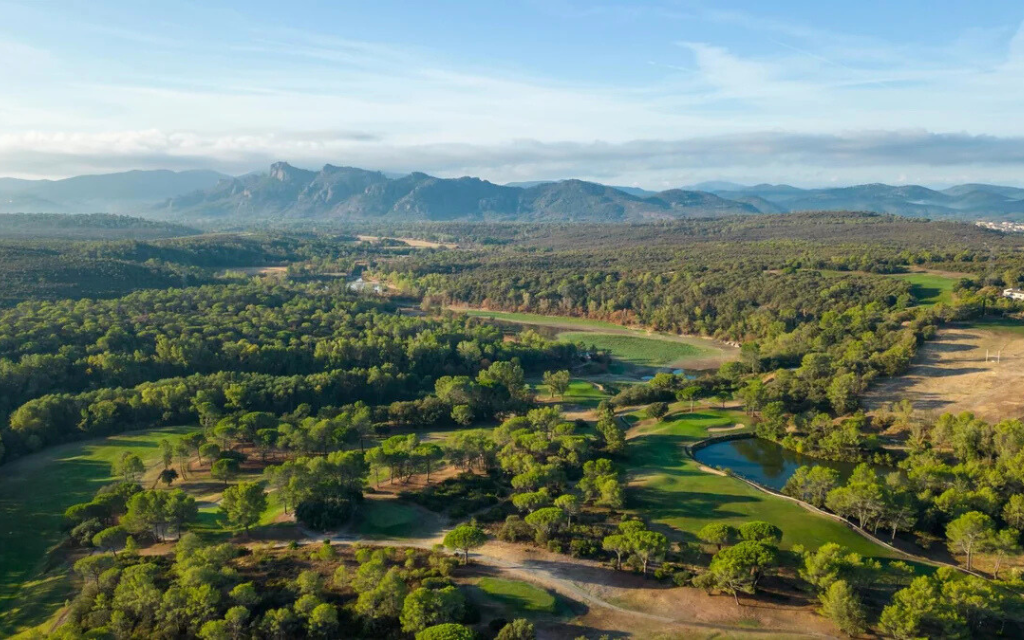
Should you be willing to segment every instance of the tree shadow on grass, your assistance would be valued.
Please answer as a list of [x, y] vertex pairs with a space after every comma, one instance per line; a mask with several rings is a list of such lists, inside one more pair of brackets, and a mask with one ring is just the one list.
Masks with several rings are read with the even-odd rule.
[[636, 487], [631, 490], [630, 503], [638, 508], [644, 515], [656, 520], [675, 519], [723, 519], [748, 517], [747, 513], [730, 509], [730, 505], [748, 504], [759, 502], [757, 497], [706, 492], [684, 491], [666, 491], [651, 487]]
[[41, 622], [56, 610], [66, 596], [66, 587], [56, 588], [62, 581], [51, 576], [39, 581], [37, 573], [44, 564], [49, 549], [63, 538], [62, 528], [64, 511], [71, 505], [91, 500], [97, 489], [109, 480], [110, 466], [104, 462], [79, 458], [63, 460], [42, 468], [32, 469], [21, 477], [4, 477], [0, 486], [0, 602], [0, 616], [16, 609], [21, 613], [6, 617], [0, 624], [5, 631], [0, 636], [7, 637], [8, 624], [31, 625]]
[[[120, 447], [128, 449], [141, 449], [156, 448], [160, 445], [157, 441], [132, 439], [130, 437], [114, 437], [103, 440], [100, 446], [104, 448]], [[176, 436], [171, 432], [167, 433], [168, 438]]]
[[698, 473], [695, 469], [691, 469], [685, 464], [688, 459], [683, 447], [688, 444], [699, 441], [705, 437], [703, 430], [699, 433], [692, 435], [648, 434], [637, 437], [630, 441], [629, 448], [629, 459], [631, 469], [635, 471], [637, 475], [660, 474], [668, 473], [676, 475], [686, 475]]
[[[482, 606], [498, 610], [512, 618], [517, 617], [548, 619], [566, 619], [586, 614], [590, 610], [586, 604], [536, 584], [504, 575], [501, 569], [491, 566], [479, 564], [466, 567], [471, 570], [471, 574], [483, 578], [493, 578], [511, 583], [522, 583], [529, 586], [531, 591], [535, 589], [543, 592], [554, 600], [549, 607], [541, 606], [524, 593], [488, 591], [478, 584], [461, 585], [469, 599]], [[573, 565], [573, 569], [579, 569], [579, 565]]]
[[544, 634], [540, 637], [563, 638], [581, 638], [592, 639], [607, 638], [611, 640], [617, 640], [634, 637], [634, 633], [610, 630], [567, 623], [559, 623], [541, 622], [535, 624], [536, 629]]

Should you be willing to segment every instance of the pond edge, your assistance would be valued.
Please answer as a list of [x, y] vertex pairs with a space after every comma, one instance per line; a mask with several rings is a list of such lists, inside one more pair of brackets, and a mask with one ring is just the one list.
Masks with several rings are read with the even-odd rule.
[[[734, 472], [728, 469], [723, 469], [727, 475], [767, 494], [793, 502], [810, 511], [827, 517], [839, 522], [868, 540], [884, 547], [904, 558], [937, 567], [949, 567], [970, 575], [985, 579], [991, 579], [985, 575], [954, 564], [928, 558], [904, 551], [881, 539], [862, 528], [840, 516], [793, 497], [783, 494]], [[691, 444], [682, 445], [686, 455], [699, 466], [703, 464], [694, 456], [695, 452], [710, 445], [735, 440], [757, 438], [757, 435], [748, 432], [709, 437]]]

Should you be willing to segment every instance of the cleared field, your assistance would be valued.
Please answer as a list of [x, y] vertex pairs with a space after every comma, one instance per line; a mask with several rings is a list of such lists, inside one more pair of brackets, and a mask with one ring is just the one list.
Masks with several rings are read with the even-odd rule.
[[609, 334], [598, 332], [564, 332], [557, 335], [560, 340], [576, 343], [581, 342], [589, 346], [593, 345], [599, 349], [609, 351], [613, 357], [636, 365], [657, 367], [674, 365], [683, 366], [694, 358], [711, 355], [711, 350], [688, 343], [671, 341], [654, 338]]
[[[458, 248], [458, 244], [448, 243], [443, 243], [412, 238], [404, 237], [399, 237], [391, 238], [387, 238], [403, 242], [409, 246], [416, 248]], [[359, 235], [356, 236], [358, 240], [368, 242], [377, 242], [383, 238], [379, 236]]]
[[[630, 435], [630, 460], [631, 464], [630, 501], [635, 511], [654, 522], [665, 525], [682, 533], [684, 538], [695, 542], [697, 531], [710, 522], [725, 522], [736, 525], [753, 520], [763, 520], [776, 525], [784, 532], [782, 546], [788, 548], [797, 543], [813, 549], [827, 542], [836, 542], [867, 556], [890, 557], [890, 552], [866, 539], [834, 520], [814, 513], [790, 501], [764, 493], [735, 478], [702, 471], [698, 463], [686, 456], [682, 446], [708, 437], [709, 429], [750, 422], [741, 412], [702, 409], [695, 413], [675, 413], [659, 423], [634, 428]], [[674, 405], [674, 410], [682, 409], [681, 405]]]
[[62, 540], [61, 526], [64, 512], [71, 505], [91, 499], [98, 488], [110, 480], [111, 463], [125, 451], [133, 451], [149, 464], [155, 464], [160, 455], [158, 445], [159, 440], [187, 433], [197, 428], [182, 426], [121, 435], [55, 447], [0, 467], [0, 637], [8, 637], [25, 628], [37, 625], [51, 615], [65, 601], [70, 589], [67, 567], [48, 565], [48, 550]]
[[[877, 383], [866, 396], [865, 405], [870, 409], [877, 409], [883, 404], [909, 399], [919, 411], [937, 413], [970, 411], [980, 418], [990, 421], [1021, 417], [1024, 413], [1024, 325], [1010, 321], [989, 321], [971, 325], [941, 329], [935, 339], [922, 346], [914, 363], [906, 374]], [[998, 353], [999, 362], [994, 361]]]

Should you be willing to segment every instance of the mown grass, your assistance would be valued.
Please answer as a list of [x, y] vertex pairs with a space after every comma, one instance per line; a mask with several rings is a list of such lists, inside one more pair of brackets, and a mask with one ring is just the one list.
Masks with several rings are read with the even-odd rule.
[[555, 595], [532, 584], [522, 581], [486, 577], [479, 580], [476, 585], [490, 599], [507, 608], [516, 615], [546, 614], [556, 615], [559, 611], [559, 601]]
[[435, 523], [435, 519], [427, 517], [424, 513], [413, 506], [396, 500], [379, 500], [371, 499], [363, 502], [356, 515], [356, 530], [361, 535], [369, 537], [402, 538], [413, 538], [429, 532]]
[[560, 340], [576, 343], [581, 342], [588, 346], [594, 346], [601, 350], [609, 351], [613, 357], [634, 364], [644, 366], [665, 366], [674, 364], [683, 365], [686, 359], [706, 355], [709, 351], [688, 343], [651, 337], [608, 334], [597, 332], [564, 332], [557, 335]]
[[929, 273], [913, 272], [888, 276], [908, 282], [911, 286], [911, 292], [919, 304], [923, 306], [931, 306], [941, 303], [952, 304], [952, 290], [957, 281], [955, 278]]
[[476, 317], [489, 318], [502, 321], [543, 326], [551, 326], [555, 327], [566, 326], [574, 326], [610, 329], [624, 329], [621, 325], [605, 321], [565, 316], [550, 316], [537, 314], [493, 311], [485, 310], [459, 310], [460, 313]]
[[158, 443], [162, 438], [176, 437], [197, 429], [191, 426], [165, 428], [58, 446], [0, 467], [0, 637], [6, 637], [45, 621], [61, 605], [70, 592], [67, 567], [48, 564], [48, 551], [62, 540], [61, 528], [64, 511], [71, 505], [89, 500], [100, 487], [110, 481], [111, 464], [126, 450], [135, 453], [149, 464], [154, 464], [160, 456]]
[[[190, 525], [189, 530], [210, 542], [219, 542], [226, 541], [233, 536], [245, 533], [244, 529], [231, 524], [222, 512], [219, 502], [203, 504], [199, 507], [196, 521]], [[284, 513], [284, 503], [273, 493], [269, 493], [267, 500], [267, 510], [262, 514], [257, 527], [262, 528], [276, 526], [283, 529], [295, 526], [292, 521], [276, 523], [277, 519]], [[237, 482], [250, 482], [259, 480], [259, 474], [246, 474], [238, 478]], [[181, 487], [188, 492], [190, 487], [186, 484]]]
[[[698, 464], [686, 455], [682, 446], [709, 437], [708, 428], [749, 422], [743, 413], [713, 409], [699, 409], [696, 413], [675, 412], [659, 423], [643, 428], [629, 443], [630, 469], [636, 481], [630, 485], [630, 505], [639, 515], [677, 530], [688, 540], [695, 541], [697, 531], [710, 522], [723, 522], [738, 525], [755, 519], [773, 523], [785, 532], [781, 546], [789, 548], [797, 543], [813, 549], [827, 542], [836, 542], [866, 556], [889, 557], [891, 553], [830, 518], [813, 513], [790, 501], [762, 492], [735, 478], [701, 471]], [[684, 407], [674, 404], [676, 410]]]
[[611, 397], [608, 393], [602, 391], [592, 383], [584, 380], [573, 380], [570, 384], [569, 388], [564, 395], [552, 398], [548, 386], [543, 384], [534, 385], [534, 391], [540, 400], [553, 400], [559, 403], [577, 405], [588, 407], [596, 407], [601, 401]]

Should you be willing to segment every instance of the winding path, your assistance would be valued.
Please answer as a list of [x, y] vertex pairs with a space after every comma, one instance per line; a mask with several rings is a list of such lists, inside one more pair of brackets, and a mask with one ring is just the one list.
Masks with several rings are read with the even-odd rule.
[[[571, 576], [573, 569], [552, 569], [549, 562], [529, 559], [513, 560], [496, 553], [489, 543], [470, 554], [471, 562], [496, 569], [520, 579], [540, 584], [566, 597], [580, 601], [590, 606], [658, 623], [693, 629], [701, 629], [757, 635], [762, 633], [748, 627], [736, 626], [696, 621], [655, 614], [620, 606], [601, 598], [581, 586]], [[409, 547], [429, 550], [443, 540], [446, 529], [431, 537], [400, 539], [367, 539], [354, 534], [344, 533], [328, 536], [333, 543], [379, 547]], [[811, 632], [801, 629], [776, 628], [763, 633], [775, 636], [782, 634], [811, 638], [836, 638], [831, 635]], [[305, 544], [315, 544], [321, 542], [325, 537], [301, 528], [305, 539], [298, 542]], [[572, 564], [580, 565], [578, 570], [600, 570], [599, 566], [573, 559]]]

